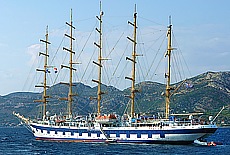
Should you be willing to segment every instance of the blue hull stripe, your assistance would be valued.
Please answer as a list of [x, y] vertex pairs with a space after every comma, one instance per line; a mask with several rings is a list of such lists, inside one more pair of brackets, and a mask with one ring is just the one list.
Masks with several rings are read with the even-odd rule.
[[[163, 138], [164, 136], [164, 134], [187, 134], [204, 133], [213, 133], [215, 132], [217, 128], [201, 128], [199, 129], [185, 129], [167, 130], [104, 130], [105, 133], [109, 135], [112, 134], [116, 134], [116, 135], [118, 138], [120, 134], [124, 134], [128, 135], [133, 134], [137, 134], [138, 138], [141, 134], [149, 134], [147, 135], [154, 134], [160, 134]], [[98, 135], [102, 134], [100, 130], [96, 130], [78, 129], [62, 128], [46, 127], [41, 126], [31, 125], [33, 128], [41, 130], [43, 133], [43, 130], [46, 130], [49, 134], [51, 130], [52, 131], [55, 131], [55, 133], [60, 132], [64, 132], [62, 133], [69, 132], [71, 133], [72, 136], [75, 133], [80, 133], [78, 134], [82, 135], [82, 133], [87, 133], [90, 135], [93, 133]]]

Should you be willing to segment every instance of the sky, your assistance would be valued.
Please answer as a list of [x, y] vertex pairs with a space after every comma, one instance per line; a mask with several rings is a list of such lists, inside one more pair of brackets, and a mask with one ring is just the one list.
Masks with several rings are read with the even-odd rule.
[[[219, 1], [213, 0], [208, 0], [204, 1], [196, 0], [191, 1], [177, 0], [172, 1], [168, 0], [102, 0], [103, 20], [103, 32], [105, 32], [105, 42], [103, 47], [107, 48], [107, 53], [112, 50], [112, 54], [107, 55], [115, 58], [104, 64], [113, 68], [108, 74], [113, 74], [116, 68], [115, 65], [120, 60], [118, 56], [122, 55], [127, 41], [123, 41], [120, 37], [124, 38], [128, 35], [132, 36], [132, 27], [127, 25], [127, 20], [132, 21], [135, 3], [137, 7], [138, 19], [138, 30], [142, 37], [137, 41], [140, 48], [139, 53], [143, 54], [143, 60], [145, 65], [150, 65], [160, 45], [159, 39], [162, 34], [166, 33], [167, 27], [169, 23], [169, 16], [172, 16], [173, 31], [173, 35], [175, 35], [178, 51], [182, 53], [189, 71], [189, 76], [195, 76], [208, 71], [230, 71], [230, 52], [229, 48], [230, 40], [230, 17], [229, 0], [223, 0]], [[0, 29], [1, 33], [0, 38], [0, 95], [5, 95], [13, 92], [32, 91], [36, 82], [35, 78], [31, 73], [36, 70], [39, 62], [37, 53], [44, 49], [39, 40], [44, 38], [46, 28], [48, 24], [50, 35], [49, 41], [54, 43], [50, 47], [50, 52], [55, 53], [66, 31], [68, 34], [68, 28], [65, 24], [70, 18], [70, 10], [72, 7], [73, 13], [73, 21], [76, 28], [77, 42], [75, 45], [76, 52], [83, 51], [78, 60], [83, 64], [77, 70], [86, 69], [92, 54], [95, 50], [93, 46], [93, 42], [98, 40], [97, 33], [92, 31], [96, 27], [98, 27], [96, 16], [100, 13], [99, 0], [41, 0], [37, 1], [21, 0], [1, 0], [0, 11], [0, 16], [1, 22]], [[97, 76], [87, 72], [82, 81], [83, 73], [76, 79], [88, 85], [94, 85], [89, 77], [91, 74], [93, 79]], [[121, 67], [127, 65], [122, 60], [117, 72], [122, 74], [116, 75], [117, 78], [123, 75]], [[123, 89], [129, 86], [130, 82], [119, 83], [119, 88]], [[145, 80], [161, 81], [159, 76], [152, 79], [145, 78]], [[152, 47], [153, 41], [157, 41], [157, 48]], [[54, 63], [54, 66], [59, 66], [58, 62], [62, 63], [62, 59]], [[130, 54], [131, 55], [132, 45], [128, 45]], [[64, 46], [68, 46], [68, 40], [63, 42]], [[153, 76], [159, 74], [152, 71]], [[149, 69], [143, 69], [144, 74]], [[147, 34], [154, 34], [152, 38]], [[66, 57], [63, 53], [59, 57]], [[88, 72], [95, 69], [92, 67]], [[89, 35], [92, 36], [87, 40]], [[127, 52], [124, 56], [128, 56]], [[158, 60], [154, 63], [158, 64]], [[128, 76], [131, 73], [127, 72]], [[118, 81], [114, 79], [111, 81]], [[117, 41], [119, 45], [116, 45]]]

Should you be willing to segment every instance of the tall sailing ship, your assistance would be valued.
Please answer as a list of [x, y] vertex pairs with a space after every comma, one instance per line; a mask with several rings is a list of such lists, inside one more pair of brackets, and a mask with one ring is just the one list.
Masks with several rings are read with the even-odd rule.
[[98, 68], [98, 80], [93, 79], [92, 81], [98, 84], [97, 97], [97, 114], [90, 114], [85, 117], [78, 117], [74, 116], [72, 110], [73, 96], [75, 95], [72, 91], [73, 84], [72, 79], [74, 69], [73, 66], [73, 56], [75, 53], [73, 50], [73, 40], [74, 40], [72, 32], [74, 28], [72, 20], [72, 10], [71, 15], [70, 23], [66, 23], [70, 29], [70, 34], [66, 34], [64, 35], [70, 39], [70, 48], [62, 48], [70, 54], [69, 66], [63, 65], [60, 67], [69, 69], [69, 83], [62, 83], [69, 86], [69, 90], [68, 97], [62, 99], [68, 101], [68, 115], [63, 117], [57, 116], [58, 115], [51, 116], [47, 115], [46, 105], [49, 97], [46, 93], [47, 88], [46, 81], [48, 62], [47, 60], [49, 56], [48, 51], [48, 46], [50, 43], [48, 40], [48, 28], [46, 34], [46, 40], [40, 40], [46, 44], [46, 52], [38, 54], [45, 57], [44, 68], [36, 70], [44, 73], [43, 91], [42, 99], [36, 102], [43, 102], [43, 118], [40, 120], [34, 120], [26, 118], [17, 113], [13, 113], [22, 120], [27, 125], [34, 135], [37, 140], [61, 141], [78, 142], [105, 142], [128, 143], [160, 143], [183, 144], [189, 144], [194, 142], [195, 140], [204, 138], [212, 134], [217, 130], [217, 126], [210, 120], [210, 124], [203, 124], [194, 121], [193, 116], [195, 114], [187, 114], [187, 121], [181, 121], [176, 119], [172, 119], [170, 112], [170, 98], [172, 94], [172, 88], [170, 83], [171, 71], [171, 51], [174, 49], [171, 47], [172, 37], [172, 26], [170, 22], [167, 33], [168, 45], [166, 55], [168, 59], [168, 67], [166, 75], [167, 83], [166, 82], [165, 96], [166, 110], [164, 119], [160, 118], [146, 117], [144, 118], [135, 114], [134, 107], [135, 99], [135, 95], [138, 90], [135, 88], [136, 74], [137, 52], [136, 54], [137, 39], [136, 35], [137, 27], [137, 13], [135, 9], [133, 22], [128, 22], [133, 28], [133, 37], [126, 37], [133, 43], [132, 53], [132, 57], [125, 58], [132, 63], [132, 73], [131, 77], [124, 77], [131, 81], [130, 99], [131, 103], [131, 110], [129, 115], [125, 117], [121, 117], [115, 114], [102, 114], [100, 109], [101, 105], [101, 95], [105, 93], [101, 89], [101, 79], [103, 61], [108, 59], [102, 57], [102, 21], [103, 13], [100, 8], [100, 15], [96, 17], [99, 21], [99, 28], [95, 28], [99, 35], [99, 43], [94, 43], [98, 49], [98, 62], [93, 62]]

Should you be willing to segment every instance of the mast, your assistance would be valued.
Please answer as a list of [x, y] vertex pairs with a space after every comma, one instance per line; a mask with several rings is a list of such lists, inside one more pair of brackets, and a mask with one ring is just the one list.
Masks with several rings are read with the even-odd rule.
[[43, 93], [42, 100], [36, 100], [33, 102], [43, 102], [43, 120], [47, 119], [46, 118], [46, 105], [48, 101], [47, 102], [47, 98], [49, 98], [49, 96], [47, 96], [47, 87], [48, 89], [47, 82], [47, 74], [49, 73], [48, 66], [48, 56], [49, 58], [48, 51], [48, 44], [50, 44], [50, 42], [48, 42], [48, 25], [46, 29], [46, 33], [45, 38], [47, 39], [43, 40], [41, 39], [40, 41], [44, 43], [45, 43], [46, 48], [45, 53], [39, 52], [39, 56], [41, 56], [41, 55], [45, 57], [44, 60], [44, 65], [43, 69], [36, 69], [36, 71], [40, 71], [44, 73], [44, 79], [43, 84], [42, 86], [38, 85], [34, 86], [37, 87], [43, 87]]
[[70, 45], [69, 49], [64, 47], [63, 46], [63, 50], [67, 51], [68, 52], [69, 52], [70, 59], [69, 62], [69, 66], [61, 65], [61, 68], [68, 68], [69, 70], [69, 83], [63, 83], [61, 84], [65, 84], [69, 86], [68, 98], [64, 98], [64, 99], [62, 97], [62, 100], [66, 100], [68, 101], [67, 111], [70, 118], [72, 117], [72, 105], [73, 99], [74, 93], [73, 95], [72, 87], [74, 86], [73, 83], [73, 71], [77, 71], [75, 70], [77, 69], [73, 68], [73, 64], [77, 64], [73, 62], [73, 54], [75, 54], [75, 52], [73, 50], [73, 40], [75, 40], [75, 38], [73, 38], [73, 29], [75, 29], [74, 25], [73, 27], [72, 14], [72, 10], [71, 8], [70, 23], [66, 22], [66, 25], [70, 27], [70, 35], [66, 34], [65, 35], [66, 37], [70, 39]]
[[127, 37], [133, 44], [132, 58], [126, 57], [126, 60], [130, 60], [132, 63], [132, 77], [125, 77], [125, 79], [127, 79], [131, 80], [132, 84], [131, 82], [131, 97], [130, 95], [131, 101], [131, 110], [130, 115], [131, 113], [131, 118], [135, 117], [134, 116], [134, 110], [135, 96], [135, 92], [137, 92], [137, 90], [135, 88], [135, 80], [136, 64], [136, 56], [137, 58], [136, 49], [136, 43], [137, 45], [136, 38], [136, 33], [137, 25], [136, 21], [137, 17], [136, 9], [136, 5], [135, 4], [134, 19], [134, 23], [128, 21], [128, 24], [132, 25], [134, 28], [133, 39], [129, 37]]
[[105, 93], [101, 91], [101, 85], [102, 69], [102, 60], [108, 60], [103, 58], [102, 57], [102, 18], [103, 14], [104, 14], [102, 10], [101, 1], [100, 2], [100, 14], [99, 18], [97, 15], [96, 17], [99, 21], [99, 30], [97, 27], [96, 30], [99, 34], [99, 43], [98, 45], [95, 41], [94, 44], [95, 46], [96, 44], [96, 48], [97, 46], [99, 50], [98, 57], [98, 62], [93, 61], [93, 63], [97, 65], [99, 67], [98, 72], [98, 80], [96, 80], [92, 79], [92, 81], [97, 83], [98, 84], [97, 97], [97, 114], [100, 115], [101, 113], [100, 107], [101, 105], [101, 95]]
[[166, 87], [165, 99], [166, 105], [166, 107], [165, 116], [167, 120], [169, 116], [170, 102], [170, 91], [172, 90], [170, 85], [171, 71], [171, 52], [173, 49], [171, 45], [172, 45], [172, 38], [171, 40], [172, 31], [171, 16], [169, 17], [170, 23], [168, 27], [167, 35], [168, 39], [168, 44], [167, 51], [165, 56], [168, 56], [168, 58], [167, 73], [165, 74], [166, 80], [167, 78]]

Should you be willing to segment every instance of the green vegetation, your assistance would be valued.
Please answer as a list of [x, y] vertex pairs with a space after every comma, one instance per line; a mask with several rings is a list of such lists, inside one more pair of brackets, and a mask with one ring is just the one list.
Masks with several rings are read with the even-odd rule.
[[[206, 117], [211, 115], [214, 116], [218, 113], [223, 106], [230, 106], [230, 72], [207, 72], [187, 80], [195, 86], [192, 88], [186, 88], [185, 85], [181, 86], [179, 90], [172, 95], [171, 99], [170, 112], [175, 113], [203, 112]], [[0, 126], [11, 125], [17, 125], [18, 121], [12, 114], [13, 111], [18, 112], [26, 117], [34, 118], [41, 117], [42, 107], [40, 103], [33, 102], [33, 101], [41, 98], [41, 93], [19, 92], [18, 93], [14, 93], [4, 96], [0, 96], [0, 103], [1, 107], [0, 112]], [[136, 95], [136, 102], [135, 109], [136, 113], [140, 113], [148, 115], [163, 115], [165, 109], [164, 98], [161, 94], [165, 89], [165, 85], [158, 83], [148, 81], [142, 82], [136, 85], [136, 87], [139, 91]], [[129, 112], [129, 98], [124, 96], [130, 95], [129, 88], [122, 91], [115, 88], [115, 87], [102, 85], [102, 90], [106, 92], [103, 96], [101, 109], [102, 113], [114, 113], [121, 114]], [[86, 115], [89, 113], [95, 113], [97, 109], [97, 101], [91, 98], [96, 97], [97, 90], [96, 86], [92, 88], [81, 83], [76, 83], [76, 86], [73, 91], [79, 94], [74, 98], [73, 109], [75, 115]], [[67, 103], [66, 101], [60, 101], [59, 98], [65, 97], [68, 93], [68, 86], [57, 84], [48, 89], [48, 93], [51, 97], [47, 106], [47, 110], [52, 114], [59, 114], [66, 111]], [[217, 119], [217, 124], [230, 124], [230, 108], [226, 108]], [[172, 85], [173, 89], [180, 83]]]

